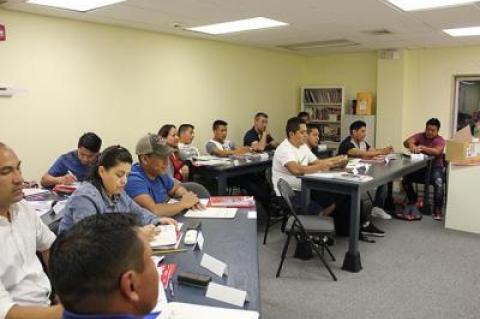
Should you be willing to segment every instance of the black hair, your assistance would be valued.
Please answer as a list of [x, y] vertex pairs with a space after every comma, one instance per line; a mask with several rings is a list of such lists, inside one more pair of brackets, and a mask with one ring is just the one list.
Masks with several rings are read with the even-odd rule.
[[354, 134], [353, 133], [354, 130], [358, 130], [362, 128], [362, 127], [366, 127], [366, 123], [365, 122], [361, 120], [358, 120], [351, 123], [350, 128], [350, 134]]
[[439, 131], [441, 125], [440, 121], [436, 118], [432, 118], [430, 119], [426, 122], [426, 126], [432, 125], [430, 126], [436, 126]]
[[254, 118], [256, 120], [261, 117], [267, 118], [268, 120], [268, 115], [266, 113], [262, 112], [258, 112], [258, 114], [257, 112]]
[[220, 126], [227, 126], [228, 124], [228, 123], [222, 120], [216, 120], [213, 122], [212, 129], [215, 130]]
[[295, 133], [298, 131], [299, 131], [300, 127], [301, 124], [305, 124], [305, 121], [302, 119], [298, 117], [293, 117], [289, 119], [288, 120], [286, 126], [286, 135], [288, 139], [289, 135], [290, 132]]
[[313, 129], [316, 129], [320, 131], [318, 125], [309, 123], [310, 124], [305, 125], [307, 126], [307, 134], [310, 134]]
[[92, 307], [101, 307], [102, 303], [106, 303], [109, 299], [119, 288], [119, 279], [127, 270], [134, 270], [140, 272], [144, 272], [144, 245], [142, 240], [138, 237], [137, 228], [139, 224], [135, 215], [127, 213], [110, 213], [90, 216], [75, 224], [70, 230], [59, 235], [50, 248], [49, 267], [50, 278], [54, 288], [66, 310], [78, 313], [88, 313], [90, 309], [81, 309], [93, 303]]
[[178, 136], [179, 136], [183, 133], [187, 131], [189, 129], [195, 130], [194, 129], [196, 128], [191, 124], [181, 124], [178, 129], [178, 133], [177, 131]]
[[172, 128], [176, 128], [176, 126], [172, 124], [165, 124], [159, 129], [158, 134], [160, 137], [165, 138], [169, 135], [169, 133]]
[[301, 118], [305, 117], [310, 118], [310, 116], [308, 112], [302, 111], [298, 113], [297, 116], [297, 117]]
[[103, 183], [98, 171], [99, 167], [102, 166], [108, 170], [120, 163], [126, 163], [133, 164], [133, 159], [131, 153], [125, 148], [119, 145], [114, 145], [116, 146], [111, 146], [103, 150], [98, 159], [96, 163], [92, 168], [88, 181], [91, 182], [100, 192], [103, 186]]
[[100, 150], [102, 144], [102, 140], [99, 136], [92, 132], [87, 132], [82, 135], [79, 139], [78, 144], [78, 148], [83, 147], [94, 153], [98, 153]]

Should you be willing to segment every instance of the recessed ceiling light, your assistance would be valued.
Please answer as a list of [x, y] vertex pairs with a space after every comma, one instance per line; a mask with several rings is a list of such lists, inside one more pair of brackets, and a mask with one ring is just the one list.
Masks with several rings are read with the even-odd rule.
[[476, 2], [472, 0], [386, 0], [390, 3], [404, 11], [426, 10], [439, 8], [453, 6], [458, 6]]
[[286, 23], [267, 18], [261, 17], [255, 17], [255, 18], [239, 20], [209, 25], [187, 28], [188, 30], [210, 34], [216, 35], [243, 31], [261, 29], [277, 27], [288, 25], [288, 23]]
[[477, 27], [456, 28], [452, 29], [447, 29], [443, 30], [443, 31], [451, 36], [457, 37], [466, 36], [476, 36], [480, 35], [480, 26], [475, 26]]
[[127, 0], [27, 0], [27, 3], [48, 6], [65, 9], [84, 12], [88, 11], [102, 7], [126, 1]]

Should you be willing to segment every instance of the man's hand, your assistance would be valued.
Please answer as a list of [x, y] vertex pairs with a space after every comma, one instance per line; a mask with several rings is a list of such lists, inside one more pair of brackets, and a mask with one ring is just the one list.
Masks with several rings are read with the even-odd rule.
[[194, 207], [198, 202], [199, 204], [199, 199], [196, 194], [195, 194], [192, 192], [187, 192], [187, 193], [183, 195], [180, 201], [184, 206], [187, 209]]
[[189, 167], [186, 165], [185, 165], [181, 167], [179, 171], [182, 176], [184, 180], [187, 180], [189, 176]]
[[382, 153], [383, 155], [387, 155], [393, 153], [394, 151], [393, 147], [391, 146], [389, 146], [387, 147], [383, 149], [382, 148]]
[[77, 181], [77, 179], [75, 175], [68, 173], [65, 175], [57, 178], [58, 184], [66, 184], [64, 185], [72, 184]]
[[173, 225], [177, 226], [178, 225], [176, 220], [168, 217], [163, 217], [161, 218], [160, 219], [160, 223], [164, 225]]

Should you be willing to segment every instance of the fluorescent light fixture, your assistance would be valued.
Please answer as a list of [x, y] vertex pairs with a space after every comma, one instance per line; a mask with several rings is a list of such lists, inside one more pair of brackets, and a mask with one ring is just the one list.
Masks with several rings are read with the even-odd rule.
[[448, 29], [442, 30], [449, 35], [454, 37], [469, 36], [479, 36], [480, 34], [480, 26], [476, 26], [474, 27], [456, 28], [452, 29]]
[[477, 1], [471, 0], [386, 0], [390, 3], [404, 11], [426, 10], [452, 6], [458, 6], [473, 3]]
[[230, 33], [251, 30], [270, 28], [284, 26], [289, 24], [286, 23], [267, 18], [261, 17], [255, 17], [255, 18], [232, 21], [228, 22], [209, 25], [187, 28], [188, 30], [210, 34], [214, 35]]
[[54, 7], [58, 8], [84, 12], [88, 11], [102, 7], [126, 1], [127, 0], [27, 0], [26, 2], [30, 4], [34, 4]]

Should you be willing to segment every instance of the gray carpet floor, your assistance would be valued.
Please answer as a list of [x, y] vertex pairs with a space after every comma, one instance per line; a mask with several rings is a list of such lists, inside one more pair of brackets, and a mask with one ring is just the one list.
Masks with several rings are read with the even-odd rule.
[[422, 221], [414, 222], [376, 220], [375, 224], [387, 232], [387, 237], [378, 239], [374, 244], [360, 242], [360, 247], [363, 269], [360, 273], [351, 273], [340, 270], [347, 245], [347, 238], [338, 238], [333, 250], [338, 261], [330, 263], [339, 280], [334, 282], [318, 258], [304, 261], [292, 257], [296, 243], [292, 241], [280, 278], [274, 278], [280, 258], [281, 251], [286, 236], [280, 232], [279, 226], [275, 225], [269, 234], [267, 245], [261, 245], [263, 238], [263, 231], [258, 234], [261, 286], [262, 318], [272, 319], [301, 318], [343, 319], [356, 318], [382, 319], [387, 318], [456, 318], [480, 318], [480, 235], [458, 232], [444, 229], [443, 224], [426, 216]]

